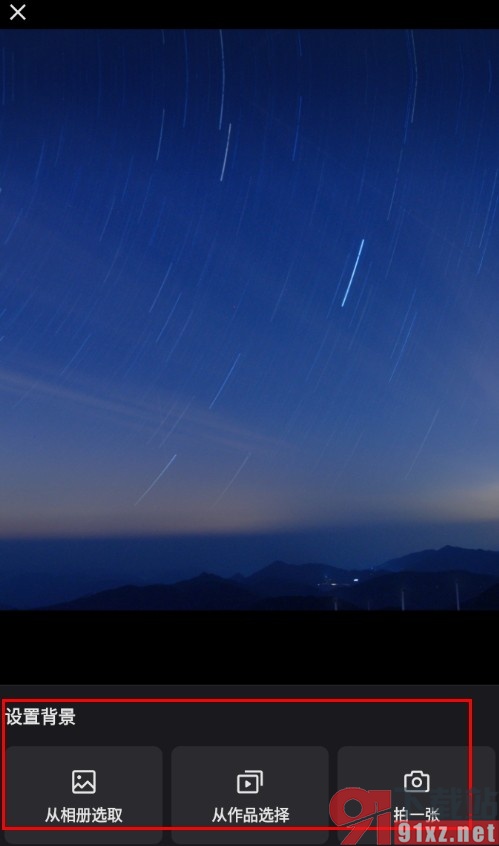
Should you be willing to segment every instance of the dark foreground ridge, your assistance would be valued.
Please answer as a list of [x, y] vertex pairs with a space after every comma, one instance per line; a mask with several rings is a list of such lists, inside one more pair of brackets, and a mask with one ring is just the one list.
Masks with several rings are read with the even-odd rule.
[[67, 602], [46, 606], [44, 610], [197, 611], [225, 610], [238, 611], [288, 610], [293, 611], [432, 610], [493, 610], [499, 608], [499, 552], [446, 547], [439, 550], [427, 550], [387, 562], [383, 567], [355, 571], [318, 564], [292, 565], [277, 561], [250, 575], [225, 578], [208, 573], [175, 583], [140, 586], [131, 584], [95, 593]]

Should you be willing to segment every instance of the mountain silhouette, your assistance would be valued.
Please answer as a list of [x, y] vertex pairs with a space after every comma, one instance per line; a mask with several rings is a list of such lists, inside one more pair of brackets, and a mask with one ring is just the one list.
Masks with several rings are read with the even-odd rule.
[[467, 601], [464, 605], [465, 610], [499, 610], [499, 584], [496, 583], [478, 595]]
[[457, 570], [468, 571], [474, 573], [485, 573], [496, 576], [499, 580], [499, 552], [491, 551], [466, 549], [447, 545], [438, 550], [426, 550], [410, 554], [384, 563], [380, 569], [392, 571], [408, 570], [418, 572]]
[[367, 582], [357, 585], [348, 592], [343, 589], [338, 594], [345, 599], [349, 598], [359, 607], [374, 610], [387, 610], [404, 606], [405, 610], [447, 610], [456, 609], [458, 598], [461, 608], [464, 602], [473, 598], [496, 582], [495, 577], [487, 574], [475, 574], [464, 571], [435, 571], [426, 570], [421, 572], [403, 571], [383, 574]]
[[253, 594], [233, 581], [211, 574], [203, 573], [192, 579], [169, 585], [158, 584], [144, 587], [132, 585], [105, 591], [68, 602], [50, 606], [50, 610], [212, 610], [218, 609], [237, 610], [248, 608], [254, 599]]
[[390, 609], [419, 610], [453, 610], [459, 605], [461, 610], [499, 607], [499, 553], [446, 546], [439, 550], [426, 550], [389, 561], [380, 567], [354, 571], [316, 563], [293, 565], [277, 560], [246, 577], [237, 573], [232, 579], [206, 573], [171, 584], [136, 585], [130, 584], [85, 595], [69, 601], [43, 606], [45, 610], [242, 610], [386, 610]]
[[358, 571], [348, 570], [328, 565], [316, 564], [291, 565], [281, 561], [276, 561], [241, 580], [240, 583], [254, 590], [267, 596], [287, 596], [320, 595], [333, 584], [350, 586], [356, 577], [359, 581], [370, 578], [370, 571], [366, 570]]

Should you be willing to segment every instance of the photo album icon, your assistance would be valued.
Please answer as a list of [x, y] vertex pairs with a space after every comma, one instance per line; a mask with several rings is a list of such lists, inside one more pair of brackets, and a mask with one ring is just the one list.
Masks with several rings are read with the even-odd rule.
[[96, 770], [72, 770], [72, 790], [73, 794], [95, 794], [96, 790]]
[[263, 784], [263, 771], [259, 770], [246, 770], [242, 773], [237, 775], [237, 792], [241, 794], [257, 794], [260, 788]]

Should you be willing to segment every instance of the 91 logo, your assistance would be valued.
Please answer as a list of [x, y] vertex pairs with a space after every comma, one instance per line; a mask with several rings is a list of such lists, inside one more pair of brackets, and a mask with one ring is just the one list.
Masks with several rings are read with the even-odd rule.
[[[331, 819], [336, 826], [351, 826], [342, 842], [342, 846], [353, 846], [358, 843], [364, 833], [373, 826], [376, 830], [376, 841], [379, 846], [389, 846], [391, 842], [391, 790], [368, 790], [360, 788], [344, 788], [335, 793], [329, 804], [329, 812]], [[354, 813], [347, 811], [347, 804], [356, 802]]]

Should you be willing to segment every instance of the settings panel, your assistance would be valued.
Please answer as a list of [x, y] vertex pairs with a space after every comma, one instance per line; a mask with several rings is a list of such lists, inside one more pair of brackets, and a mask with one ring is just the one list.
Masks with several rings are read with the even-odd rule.
[[271, 685], [1, 686], [2, 751], [2, 843], [17, 844], [224, 844], [343, 844], [499, 843], [496, 782], [499, 741], [499, 686]]

